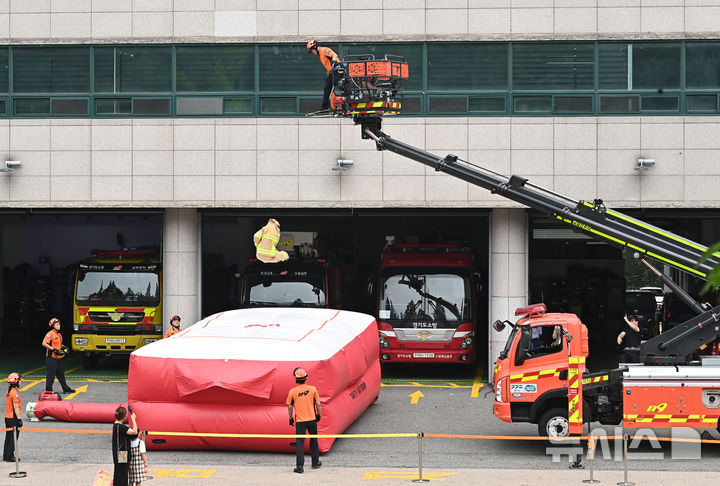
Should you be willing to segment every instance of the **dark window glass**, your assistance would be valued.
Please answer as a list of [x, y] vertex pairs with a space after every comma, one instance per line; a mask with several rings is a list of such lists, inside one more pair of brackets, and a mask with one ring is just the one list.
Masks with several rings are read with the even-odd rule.
[[223, 99], [219, 97], [215, 98], [177, 98], [177, 115], [198, 115], [221, 114], [223, 110]]
[[401, 56], [407, 60], [410, 77], [402, 81], [402, 89], [408, 91], [418, 91], [422, 90], [423, 82], [423, 49], [421, 44], [350, 44], [343, 46], [343, 51], [342, 56], [348, 55], [371, 54], [377, 59], [383, 59], [386, 54]]
[[229, 114], [239, 113], [248, 114], [252, 113], [252, 100], [249, 98], [224, 98], [224, 113]]
[[25, 114], [46, 115], [50, 114], [50, 98], [15, 98], [14, 101], [15, 113], [19, 115]]
[[170, 99], [133, 99], [133, 113], [137, 115], [166, 115], [170, 114]]
[[182, 92], [227, 92], [254, 91], [254, 46], [204, 46], [202, 47], [176, 47], [176, 90]]
[[717, 95], [687, 95], [686, 102], [687, 100], [687, 110], [694, 112], [713, 112], [717, 111]]
[[610, 43], [608, 44], [599, 44], [598, 49], [599, 71], [599, 89], [607, 89], [628, 90], [628, 48], [627, 44], [617, 43]]
[[690, 89], [720, 89], [720, 44], [716, 43], [688, 43], [686, 46], [686, 87]]
[[130, 114], [132, 111], [132, 100], [129, 98], [122, 98], [118, 99], [96, 99], [95, 103], [96, 105], [96, 114]]
[[678, 111], [679, 107], [679, 96], [642, 96], [641, 103], [642, 111]]
[[115, 48], [95, 48], [95, 75], [94, 82], [95, 92], [102, 93], [159, 92], [166, 92], [171, 90], [171, 47], [119, 47]]
[[292, 114], [296, 113], [296, 97], [285, 97], [283, 98], [261, 98], [260, 103], [261, 113], [272, 114]]
[[593, 43], [573, 44], [558, 44], [539, 43], [535, 44], [513, 44], [513, 89], [542, 90], [577, 89], [594, 89], [594, 47]]
[[309, 98], [301, 97], [299, 100], [299, 107], [301, 115], [302, 114], [310, 113], [321, 110], [322, 99], [318, 98]]
[[646, 44], [632, 44], [632, 89], [680, 89], [680, 64], [681, 48], [680, 43], [650, 43]]
[[524, 112], [551, 112], [552, 108], [552, 96], [514, 96], [514, 111], [519, 113]]
[[[427, 45], [427, 79], [428, 90], [498, 90], [507, 89], [507, 63], [508, 45], [504, 43], [492, 44], [440, 43]], [[413, 77], [413, 66], [410, 64], [410, 72]]]
[[[260, 46], [259, 51], [259, 88], [261, 92], [294, 92], [301, 91], [318, 92], [322, 93], [327, 74], [318, 57], [313, 54], [308, 54], [304, 46], [294, 45], [276, 45], [274, 46]], [[328, 46], [336, 52], [337, 48], [333, 46]]]
[[592, 102], [593, 101], [591, 96], [581, 97], [572, 97], [554, 96], [554, 113], [590, 113], [593, 111]]
[[8, 77], [9, 70], [9, 52], [8, 48], [0, 48], [0, 93], [8, 93], [9, 80], [8, 82], [9, 76]]
[[505, 97], [469, 97], [469, 112], [506, 112], [506, 101]]
[[429, 99], [429, 113], [467, 113], [467, 97], [433, 97]]
[[0, 114], [7, 114], [7, 100], [3, 99], [1, 100], [0, 101]]
[[421, 98], [417, 97], [403, 97], [398, 99], [401, 104], [400, 114], [412, 114], [421, 112]]
[[57, 115], [88, 115], [88, 99], [54, 99], [52, 102], [52, 114]]
[[31, 48], [19, 47], [13, 49], [13, 90], [17, 93], [64, 93], [89, 92], [89, 48], [84, 47], [76, 48]]
[[602, 96], [600, 102], [600, 113], [635, 113], [639, 112], [639, 96]]

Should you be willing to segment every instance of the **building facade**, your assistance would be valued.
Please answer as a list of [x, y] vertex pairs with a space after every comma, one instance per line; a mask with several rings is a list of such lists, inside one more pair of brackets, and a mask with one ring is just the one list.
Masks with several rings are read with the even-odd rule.
[[[703, 209], [711, 214], [720, 204], [720, 194], [712, 189], [720, 183], [718, 96], [720, 88], [720, 0], [368, 0], [362, 3], [339, 0], [6, 0], [0, 3], [0, 79], [0, 108], [0, 152], [23, 165], [0, 175], [0, 200], [8, 215], [50, 210], [61, 213], [149, 211], [162, 214], [165, 308], [191, 322], [201, 317], [202, 215], [216, 209], [345, 209], [349, 208], [483, 210], [488, 212], [488, 320], [505, 319], [528, 300], [530, 222], [526, 208], [392, 154], [377, 151], [349, 120], [303, 116], [319, 103], [324, 74], [316, 58], [306, 55], [303, 44], [312, 37], [342, 53], [398, 53], [407, 57], [411, 74], [405, 101], [407, 115], [385, 120], [383, 129], [395, 138], [438, 154], [452, 153], [502, 174], [521, 174], [537, 184], [578, 199], [602, 198], [610, 207]], [[505, 342], [490, 331], [488, 361], [492, 363]], [[339, 158], [355, 161], [348, 171], [333, 171]], [[636, 170], [639, 158], [656, 160], [648, 171]]]

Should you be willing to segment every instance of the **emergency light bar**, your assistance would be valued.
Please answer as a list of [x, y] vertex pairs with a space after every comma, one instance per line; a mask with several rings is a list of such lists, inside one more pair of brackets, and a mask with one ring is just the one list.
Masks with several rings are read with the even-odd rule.
[[534, 315], [544, 314], [547, 310], [545, 303], [539, 303], [537, 304], [532, 304], [526, 307], [517, 308], [515, 312], [515, 316], [519, 316]]

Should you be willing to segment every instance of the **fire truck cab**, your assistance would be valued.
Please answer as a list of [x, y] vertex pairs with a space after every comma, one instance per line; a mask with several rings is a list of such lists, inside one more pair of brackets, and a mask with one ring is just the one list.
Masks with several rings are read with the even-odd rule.
[[96, 368], [100, 357], [118, 354], [128, 354], [142, 346], [161, 339], [163, 330], [162, 313], [162, 276], [159, 248], [141, 248], [116, 250], [92, 250], [93, 255], [77, 264], [73, 301], [73, 333], [71, 340], [73, 350], [82, 354], [84, 368]]
[[398, 243], [387, 245], [382, 254], [379, 284], [377, 295], [377, 316], [381, 361], [387, 363], [410, 362], [438, 362], [470, 364], [474, 359], [474, 339], [476, 330], [477, 280], [474, 271], [472, 255], [468, 249], [455, 244], [414, 244]]

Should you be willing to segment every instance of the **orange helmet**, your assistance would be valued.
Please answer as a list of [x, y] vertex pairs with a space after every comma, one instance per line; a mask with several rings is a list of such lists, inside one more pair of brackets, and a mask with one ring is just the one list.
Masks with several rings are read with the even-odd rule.
[[7, 381], [9, 385], [16, 385], [20, 382], [21, 378], [21, 377], [18, 373], [14, 372], [8, 376]]
[[293, 373], [293, 376], [297, 379], [306, 379], [308, 376], [307, 372], [302, 368], [300, 367], [296, 367]]
[[57, 318], [51, 318], [49, 322], [49, 327], [54, 327], [52, 326], [56, 323], [60, 323], [60, 320]]
[[318, 44], [316, 40], [309, 40], [306, 46], [308, 53], [311, 53], [312, 49], [316, 49], [318, 48]]

